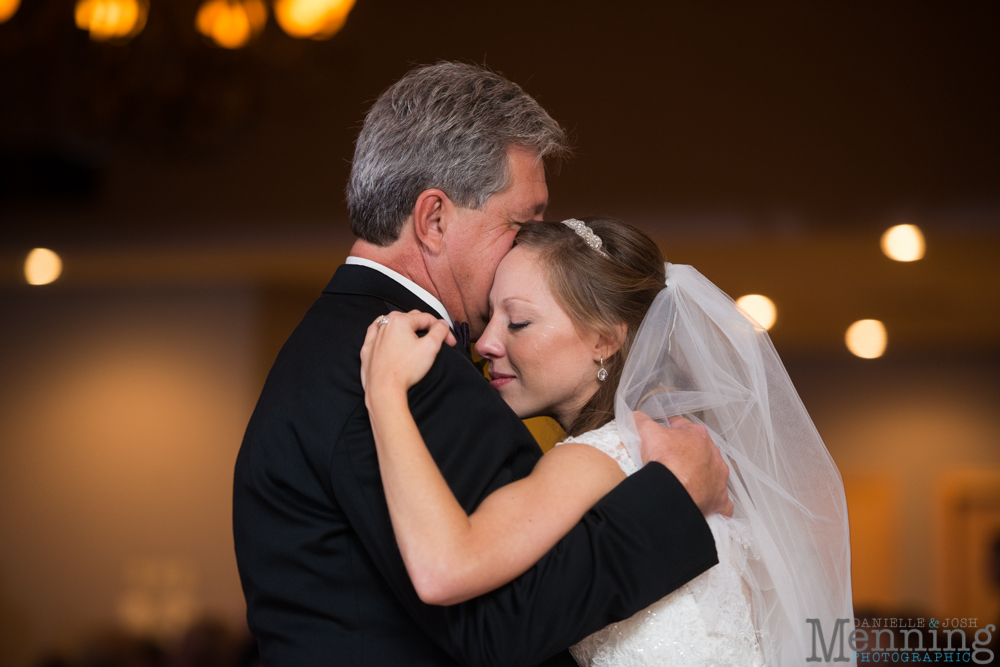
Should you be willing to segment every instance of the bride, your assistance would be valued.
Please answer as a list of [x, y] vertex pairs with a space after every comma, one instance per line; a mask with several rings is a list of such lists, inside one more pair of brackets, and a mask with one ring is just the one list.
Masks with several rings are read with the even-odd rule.
[[823, 652], [834, 649], [836, 629], [842, 629], [841, 642], [853, 630], [846, 504], [840, 475], [813, 426], [767, 336], [730, 299], [691, 267], [665, 264], [657, 245], [635, 227], [609, 219], [526, 224], [497, 270], [490, 298], [492, 317], [475, 350], [490, 363], [491, 384], [520, 418], [549, 415], [564, 427], [567, 437], [542, 458], [530, 476], [495, 491], [470, 516], [460, 507], [434, 463], [409, 412], [406, 391], [426, 374], [443, 342], [455, 344], [446, 324], [425, 313], [392, 313], [371, 324], [362, 352], [362, 377], [393, 529], [410, 578], [424, 603], [448, 605], [476, 597], [518, 577], [559, 541], [602, 495], [642, 466], [639, 431], [652, 418], [679, 428], [707, 428], [730, 466], [729, 492], [735, 507], [732, 518], [708, 516], [720, 563], [645, 610], [582, 639], [569, 650], [580, 665], [791, 665], [816, 656], [817, 628]]

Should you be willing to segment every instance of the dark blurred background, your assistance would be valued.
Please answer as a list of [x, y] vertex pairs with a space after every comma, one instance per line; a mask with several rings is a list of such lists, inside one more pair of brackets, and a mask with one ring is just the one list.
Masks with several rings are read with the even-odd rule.
[[[0, 545], [0, 665], [34, 665], [43, 654], [75, 656], [108, 631], [150, 638], [172, 651], [200, 627], [246, 632], [229, 528], [231, 465], [261, 384], [276, 351], [351, 247], [343, 193], [359, 123], [375, 96], [413, 66], [448, 58], [484, 64], [518, 82], [572, 132], [577, 156], [549, 172], [550, 219], [605, 213], [635, 223], [655, 236], [671, 261], [693, 264], [733, 296], [764, 293], [778, 307], [772, 337], [845, 478], [851, 512], [856, 605], [873, 614], [998, 618], [1000, 593], [988, 570], [988, 549], [1000, 531], [1000, 4], [993, 2], [778, 3], [774, 4], [529, 2], [481, 3], [357, 0], [341, 30], [324, 40], [293, 38], [277, 24], [272, 4], [259, 33], [240, 48], [222, 48], [194, 26], [203, 0], [151, 0], [142, 31], [101, 43], [74, 24], [83, 0], [22, 0], [0, 33]], [[878, 246], [884, 231], [903, 223], [919, 226], [926, 240], [926, 256], [915, 262], [892, 262]], [[849, 324], [867, 318], [883, 321], [889, 342], [878, 359], [855, 358], [843, 344]], [[58, 252], [64, 270], [51, 285], [27, 285], [24, 258], [36, 246]]]

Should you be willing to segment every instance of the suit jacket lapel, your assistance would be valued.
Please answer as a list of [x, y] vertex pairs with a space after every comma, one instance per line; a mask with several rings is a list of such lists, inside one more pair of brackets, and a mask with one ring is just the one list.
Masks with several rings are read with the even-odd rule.
[[[339, 266], [323, 293], [362, 295], [380, 299], [386, 302], [389, 310], [395, 309], [404, 312], [417, 310], [433, 314], [437, 317], [441, 314], [404, 286], [387, 276], [366, 266], [346, 264]], [[471, 362], [471, 354], [468, 347], [455, 346]]]

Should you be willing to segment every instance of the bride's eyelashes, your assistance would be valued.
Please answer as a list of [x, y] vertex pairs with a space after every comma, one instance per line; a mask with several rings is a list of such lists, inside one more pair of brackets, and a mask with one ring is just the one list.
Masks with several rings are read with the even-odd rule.
[[530, 324], [529, 320], [524, 322], [517, 323], [513, 322], [508, 323], [508, 329], [513, 330], [519, 330], [526, 327]]

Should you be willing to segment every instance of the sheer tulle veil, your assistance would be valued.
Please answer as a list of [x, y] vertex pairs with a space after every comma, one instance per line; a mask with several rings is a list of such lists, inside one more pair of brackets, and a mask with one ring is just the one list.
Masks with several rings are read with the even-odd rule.
[[[829, 648], [839, 619], [849, 619], [841, 625], [834, 658], [853, 629], [848, 518], [842, 478], [792, 384], [765, 330], [754, 323], [728, 296], [690, 266], [666, 264], [667, 281], [641, 325], [625, 365], [616, 397], [616, 415], [622, 440], [635, 461], [640, 461], [638, 435], [631, 412], [635, 408], [662, 422], [669, 416], [683, 415], [707, 427], [731, 468], [728, 489], [736, 507], [732, 520], [715, 515], [709, 519], [721, 561], [730, 561], [742, 578], [743, 589], [751, 604], [754, 624], [767, 665], [800, 665], [813, 654], [813, 633], [820, 629]], [[727, 621], [719, 612], [717, 588], [725, 584], [711, 573], [691, 585], [710, 629]]]

